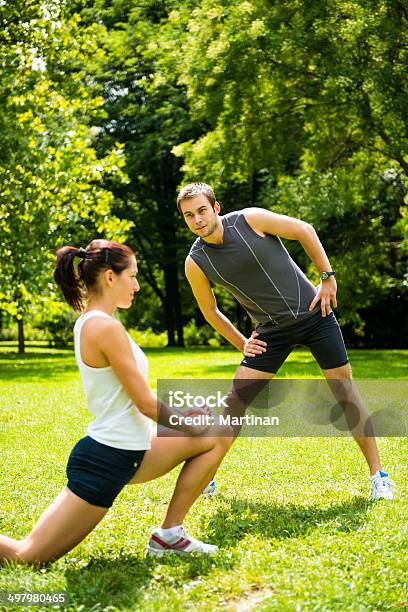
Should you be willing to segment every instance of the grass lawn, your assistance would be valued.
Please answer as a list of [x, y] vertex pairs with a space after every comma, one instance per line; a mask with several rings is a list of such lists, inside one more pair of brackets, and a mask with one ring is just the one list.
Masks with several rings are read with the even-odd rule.
[[[105, 519], [83, 543], [61, 560], [41, 570], [18, 566], [0, 567], [0, 590], [69, 591], [71, 602], [67, 609], [76, 611], [155, 610], [319, 610], [408, 610], [408, 526], [407, 515], [408, 447], [407, 438], [382, 438], [378, 440], [383, 463], [399, 486], [394, 502], [368, 503], [369, 481], [365, 462], [353, 441], [346, 437], [332, 438], [239, 438], [218, 471], [219, 496], [212, 499], [200, 498], [189, 514], [186, 525], [193, 535], [220, 546], [221, 553], [212, 559], [190, 558], [144, 559], [144, 550], [150, 532], [160, 521], [174, 486], [176, 471], [155, 482], [141, 487], [126, 487]], [[3, 343], [0, 347], [0, 533], [22, 538], [65, 483], [65, 466], [68, 453], [90, 421], [72, 352], [29, 346], [26, 356], [15, 355], [15, 345]], [[230, 349], [148, 349], [151, 385], [155, 387], [158, 378], [231, 378], [240, 356]], [[349, 350], [355, 378], [408, 379], [408, 351], [380, 351]], [[309, 378], [319, 377], [319, 369], [308, 352], [299, 350], [292, 354], [280, 372], [280, 377]]]

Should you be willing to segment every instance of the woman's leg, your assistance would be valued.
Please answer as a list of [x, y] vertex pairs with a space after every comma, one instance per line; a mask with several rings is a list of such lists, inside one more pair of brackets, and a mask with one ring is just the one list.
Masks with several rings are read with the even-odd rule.
[[151, 449], [147, 451], [137, 472], [129, 484], [138, 484], [155, 479], [165, 474], [181, 463], [185, 462], [177, 481], [162, 527], [167, 528], [182, 524], [186, 514], [213, 476], [233, 441], [233, 436], [228, 434], [228, 430], [219, 428], [216, 433], [220, 436], [202, 437], [194, 437], [180, 434], [175, 437], [153, 437]]
[[0, 562], [6, 560], [13, 560], [18, 562], [35, 563], [42, 563], [59, 558], [80, 543], [95, 527], [106, 514], [109, 509], [92, 505], [78, 497], [67, 488], [64, 488], [55, 500], [42, 515], [28, 536], [22, 540], [18, 541], [4, 536], [0, 536]]

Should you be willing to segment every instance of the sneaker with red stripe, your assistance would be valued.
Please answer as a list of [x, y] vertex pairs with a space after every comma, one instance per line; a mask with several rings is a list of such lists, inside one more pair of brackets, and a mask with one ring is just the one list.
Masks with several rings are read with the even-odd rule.
[[217, 546], [205, 543], [190, 536], [186, 533], [183, 527], [180, 527], [177, 533], [170, 539], [164, 539], [158, 531], [154, 531], [151, 535], [147, 549], [147, 555], [160, 556], [166, 553], [173, 553], [181, 555], [196, 552], [211, 555], [218, 553], [219, 551]]

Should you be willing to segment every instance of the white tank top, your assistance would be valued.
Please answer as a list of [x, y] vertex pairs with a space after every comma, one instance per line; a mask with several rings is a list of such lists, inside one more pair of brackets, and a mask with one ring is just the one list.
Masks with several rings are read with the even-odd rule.
[[[80, 337], [83, 324], [89, 319], [96, 316], [107, 318], [113, 318], [100, 310], [92, 310], [79, 317], [74, 325], [75, 356], [81, 375], [89, 410], [97, 418], [88, 426], [87, 434], [98, 442], [114, 447], [127, 450], [145, 450], [151, 447], [152, 426], [153, 422], [139, 411], [132, 401], [114, 372], [112, 366], [97, 368], [89, 366], [82, 361], [80, 347]], [[144, 377], [147, 381], [148, 364], [147, 359], [143, 352], [127, 333], [136, 362]]]

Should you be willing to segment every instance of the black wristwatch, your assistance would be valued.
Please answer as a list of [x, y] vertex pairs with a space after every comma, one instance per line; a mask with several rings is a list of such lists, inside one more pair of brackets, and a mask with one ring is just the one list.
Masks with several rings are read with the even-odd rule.
[[333, 271], [324, 271], [320, 274], [320, 278], [321, 280], [325, 280], [327, 279], [331, 276], [334, 276], [335, 274], [335, 272]]

